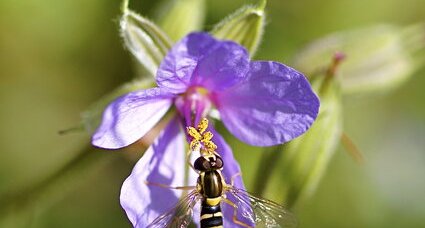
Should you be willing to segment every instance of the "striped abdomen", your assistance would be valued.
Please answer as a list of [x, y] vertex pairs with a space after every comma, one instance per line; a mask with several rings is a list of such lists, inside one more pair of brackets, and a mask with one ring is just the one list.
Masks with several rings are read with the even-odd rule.
[[222, 212], [221, 211], [220, 204], [218, 204], [214, 206], [209, 205], [206, 201], [207, 200], [203, 200], [201, 208], [201, 221], [200, 219], [201, 228], [222, 228], [223, 226]]
[[222, 176], [220, 171], [215, 170], [211, 171], [202, 172], [198, 180], [201, 189], [200, 193], [203, 195], [204, 199], [202, 200], [201, 211], [201, 228], [218, 228], [223, 227], [223, 223], [222, 214], [220, 206], [221, 199], [223, 192]]

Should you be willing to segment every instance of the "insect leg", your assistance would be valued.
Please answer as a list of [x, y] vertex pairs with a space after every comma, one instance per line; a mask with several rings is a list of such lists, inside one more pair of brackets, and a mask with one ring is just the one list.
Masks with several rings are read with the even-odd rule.
[[251, 226], [250, 226], [247, 224], [239, 220], [238, 221], [237, 214], [237, 208], [239, 207], [229, 200], [225, 198], [221, 199], [226, 203], [233, 207], [233, 215], [232, 219], [234, 223], [240, 225], [244, 227], [250, 228], [254, 228]]
[[231, 186], [234, 186], [234, 181], [236, 177], [241, 176], [242, 176], [242, 173], [240, 172], [237, 173], [231, 176]]

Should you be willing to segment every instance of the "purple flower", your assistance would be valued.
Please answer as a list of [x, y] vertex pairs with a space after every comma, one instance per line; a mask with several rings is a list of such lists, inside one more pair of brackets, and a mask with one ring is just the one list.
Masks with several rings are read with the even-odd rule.
[[[214, 108], [219, 111], [221, 119], [228, 130], [239, 139], [252, 145], [267, 146], [284, 143], [302, 134], [311, 126], [317, 115], [319, 107], [319, 101], [305, 77], [295, 70], [280, 63], [268, 61], [250, 61], [246, 49], [234, 42], [217, 40], [206, 33], [192, 33], [185, 37], [173, 47], [165, 57], [158, 70], [156, 80], [158, 87], [132, 92], [119, 98], [107, 107], [104, 113], [102, 123], [93, 136], [92, 143], [98, 147], [110, 149], [125, 147], [141, 138], [157, 123], [172, 106], [176, 107], [176, 115], [135, 166], [134, 170], [124, 183], [121, 192], [121, 203], [134, 227], [144, 227], [175, 204], [181, 196], [181, 192], [155, 186], [145, 185], [146, 181], [175, 186], [194, 185], [196, 181], [195, 173], [191, 171], [185, 183], [185, 135], [182, 127], [194, 126]], [[233, 157], [231, 149], [212, 127], [219, 152], [223, 158], [225, 166], [223, 173], [229, 183], [231, 176], [240, 171], [239, 165]], [[235, 187], [244, 188], [241, 178], [236, 178]]]

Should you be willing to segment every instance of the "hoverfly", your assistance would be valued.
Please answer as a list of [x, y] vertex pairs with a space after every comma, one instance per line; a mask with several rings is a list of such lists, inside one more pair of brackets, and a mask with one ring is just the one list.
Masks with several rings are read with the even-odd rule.
[[[232, 227], [262, 227], [266, 228], [273, 227], [296, 227], [296, 221], [292, 214], [280, 205], [274, 202], [254, 196], [244, 190], [234, 187], [233, 184], [227, 184], [221, 171], [224, 167], [223, 160], [215, 150], [216, 146], [211, 140], [212, 136], [212, 132], [206, 132], [208, 121], [204, 118], [196, 129], [192, 127], [187, 128], [189, 135], [193, 137], [190, 147], [194, 151], [199, 151], [202, 155], [197, 158], [191, 166], [199, 175], [196, 186], [176, 204], [174, 208], [154, 220], [148, 227], [151, 228], [183, 228], [188, 227], [192, 220], [195, 207], [200, 202], [200, 228], [223, 228], [223, 217], [233, 222]], [[231, 214], [227, 213], [220, 209], [228, 205], [234, 210]]]

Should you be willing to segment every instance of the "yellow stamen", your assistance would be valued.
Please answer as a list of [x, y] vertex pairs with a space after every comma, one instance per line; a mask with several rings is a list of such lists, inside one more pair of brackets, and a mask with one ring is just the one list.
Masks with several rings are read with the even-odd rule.
[[194, 140], [193, 139], [190, 143], [190, 149], [193, 151], [199, 151], [201, 149], [201, 145], [198, 141]]
[[202, 135], [203, 137], [202, 141], [206, 142], [204, 141], [210, 141], [212, 139], [213, 135], [209, 130], [208, 132], [206, 132]]
[[207, 119], [205, 118], [203, 118], [198, 125], [198, 127], [197, 127], [200, 134], [203, 134], [208, 127], [208, 123], [209, 124]]
[[201, 141], [203, 137], [202, 136], [194, 127], [189, 127], [191, 126], [187, 127], [187, 133], [195, 139], [193, 140], [200, 141]]
[[216, 150], [217, 148], [217, 146], [211, 141], [206, 141], [208, 142], [204, 142], [204, 145], [206, 149], [212, 152]]
[[190, 143], [190, 149], [193, 151], [199, 151], [204, 154], [208, 153], [213, 154], [217, 148], [217, 147], [214, 142], [211, 141], [213, 137], [213, 134], [209, 131], [205, 132], [208, 127], [209, 121], [205, 118], [203, 118], [198, 125], [198, 128], [196, 129], [193, 127], [187, 127], [187, 133], [193, 138], [191, 142]]

